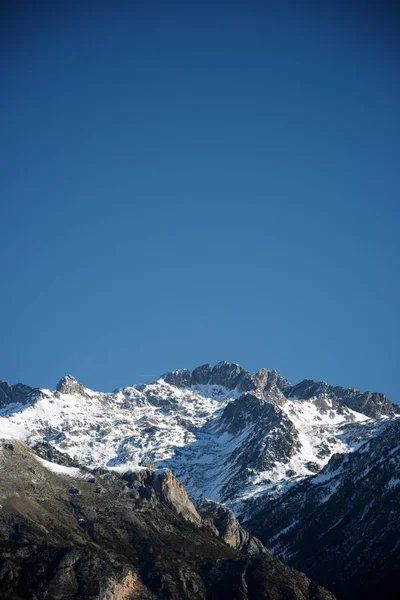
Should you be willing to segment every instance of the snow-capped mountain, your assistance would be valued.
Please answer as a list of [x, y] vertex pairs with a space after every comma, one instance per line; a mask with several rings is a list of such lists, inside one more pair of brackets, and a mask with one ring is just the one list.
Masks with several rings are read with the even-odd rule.
[[[335, 591], [340, 600], [397, 598], [397, 578], [400, 565], [400, 476], [399, 449], [400, 409], [382, 394], [359, 391], [306, 380], [294, 386], [276, 372], [261, 368], [254, 376], [236, 364], [221, 362], [213, 367], [202, 365], [193, 371], [181, 370], [168, 373], [147, 384], [122, 388], [110, 393], [96, 392], [85, 387], [71, 376], [63, 377], [54, 391], [0, 382], [0, 437], [24, 439], [47, 466], [59, 462], [55, 468], [76, 472], [78, 467], [91, 467], [92, 479], [99, 473], [107, 480], [118, 476], [111, 471], [144, 473], [143, 466], [169, 467], [199, 506], [212, 506], [204, 498], [227, 504], [246, 527], [282, 558]], [[221, 506], [212, 518], [225, 523], [226, 514]], [[74, 511], [81, 504], [74, 502]], [[6, 441], [5, 448], [14, 447]]]
[[220, 362], [216, 366], [202, 365], [193, 371], [181, 370], [166, 374], [147, 384], [122, 388], [111, 393], [96, 392], [85, 387], [70, 376], [63, 377], [54, 391], [0, 383], [0, 435], [25, 439], [43, 452], [51, 452], [82, 465], [122, 469], [143, 465], [150, 460], [159, 466], [169, 467], [186, 486], [192, 498], [205, 497], [228, 504], [240, 515], [261, 496], [282, 494], [292, 485], [319, 472], [334, 454], [345, 454], [357, 448], [374, 434], [376, 418], [397, 413], [399, 408], [381, 394], [362, 393], [356, 390], [329, 386], [307, 380], [294, 386], [276, 372], [262, 369], [253, 375], [234, 363]]

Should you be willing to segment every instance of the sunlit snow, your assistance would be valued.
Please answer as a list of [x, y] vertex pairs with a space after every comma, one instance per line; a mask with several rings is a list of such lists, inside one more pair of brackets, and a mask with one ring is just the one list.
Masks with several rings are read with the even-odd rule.
[[[66, 394], [42, 389], [39, 398], [29, 405], [9, 405], [0, 411], [0, 437], [26, 439], [29, 444], [45, 441], [88, 467], [102, 466], [120, 471], [142, 467], [150, 460], [157, 466], [170, 467], [186, 486], [193, 497], [202, 496], [226, 502], [234, 508], [242, 502], [265, 493], [273, 493], [283, 486], [291, 485], [302, 478], [312, 476], [325, 465], [333, 454], [347, 452], [363, 443], [367, 430], [373, 423], [370, 419], [343, 406], [335, 407], [330, 399], [308, 400], [288, 399], [281, 409], [296, 429], [299, 445], [286, 461], [276, 460], [264, 471], [243, 467], [240, 462], [241, 449], [253, 441], [256, 423], [245, 424], [236, 434], [229, 433], [220, 418], [226, 406], [239, 398], [240, 392], [213, 385], [179, 388], [169, 384], [161, 378], [143, 386], [123, 388], [111, 393], [100, 393], [84, 388], [84, 394]], [[235, 479], [241, 482], [233, 497], [228, 498], [223, 495]], [[260, 453], [269, 439], [273, 439], [276, 432], [272, 427], [266, 438], [258, 440]], [[70, 467], [60, 467], [50, 463], [60, 473], [73, 473]]]

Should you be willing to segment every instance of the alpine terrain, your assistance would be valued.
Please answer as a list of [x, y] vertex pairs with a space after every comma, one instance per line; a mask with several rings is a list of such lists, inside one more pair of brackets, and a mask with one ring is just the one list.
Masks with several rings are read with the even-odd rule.
[[[2, 510], [0, 582], [6, 598], [333, 598], [330, 594], [303, 575], [281, 563], [279, 559], [327, 587], [340, 599], [397, 598], [400, 561], [400, 408], [383, 395], [306, 380], [294, 386], [275, 371], [260, 369], [254, 376], [236, 364], [223, 361], [212, 367], [208, 363], [195, 369], [170, 372], [149, 383], [122, 388], [108, 394], [90, 390], [69, 375], [62, 378], [54, 391], [0, 382], [0, 436], [4, 438], [0, 486]], [[28, 568], [38, 575], [27, 582], [22, 573]], [[105, 573], [99, 584], [98, 571]]]

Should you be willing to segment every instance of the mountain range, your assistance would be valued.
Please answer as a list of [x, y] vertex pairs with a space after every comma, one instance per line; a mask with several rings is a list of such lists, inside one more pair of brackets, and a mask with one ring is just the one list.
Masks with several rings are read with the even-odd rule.
[[[383, 597], [398, 598], [397, 578], [400, 564], [400, 461], [399, 457], [400, 409], [383, 395], [306, 380], [294, 385], [275, 371], [263, 369], [252, 375], [237, 364], [222, 361], [213, 367], [206, 364], [191, 371], [184, 369], [167, 373], [149, 383], [121, 388], [110, 393], [92, 391], [69, 375], [62, 378], [54, 391], [0, 381], [0, 436], [12, 440], [20, 455], [42, 461], [41, 466], [57, 465], [68, 472], [50, 475], [61, 477], [84, 471], [94, 477], [101, 472], [118, 486], [125, 485], [128, 472], [149, 480], [157, 473], [171, 473], [187, 491], [199, 520], [194, 524], [202, 530], [220, 513], [217, 520], [236, 522], [235, 515], [263, 549], [261, 554], [270, 557], [265, 546], [285, 562], [333, 591], [340, 600]], [[290, 597], [261, 595], [227, 595], [232, 598]], [[165, 501], [155, 490], [158, 505]], [[209, 585], [203, 577], [204, 590]]]

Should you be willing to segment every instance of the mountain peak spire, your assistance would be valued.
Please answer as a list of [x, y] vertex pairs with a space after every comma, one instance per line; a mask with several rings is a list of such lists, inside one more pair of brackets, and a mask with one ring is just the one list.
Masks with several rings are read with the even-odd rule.
[[62, 377], [57, 384], [56, 389], [57, 392], [65, 394], [75, 394], [84, 395], [85, 391], [84, 386], [73, 376], [68, 374]]

